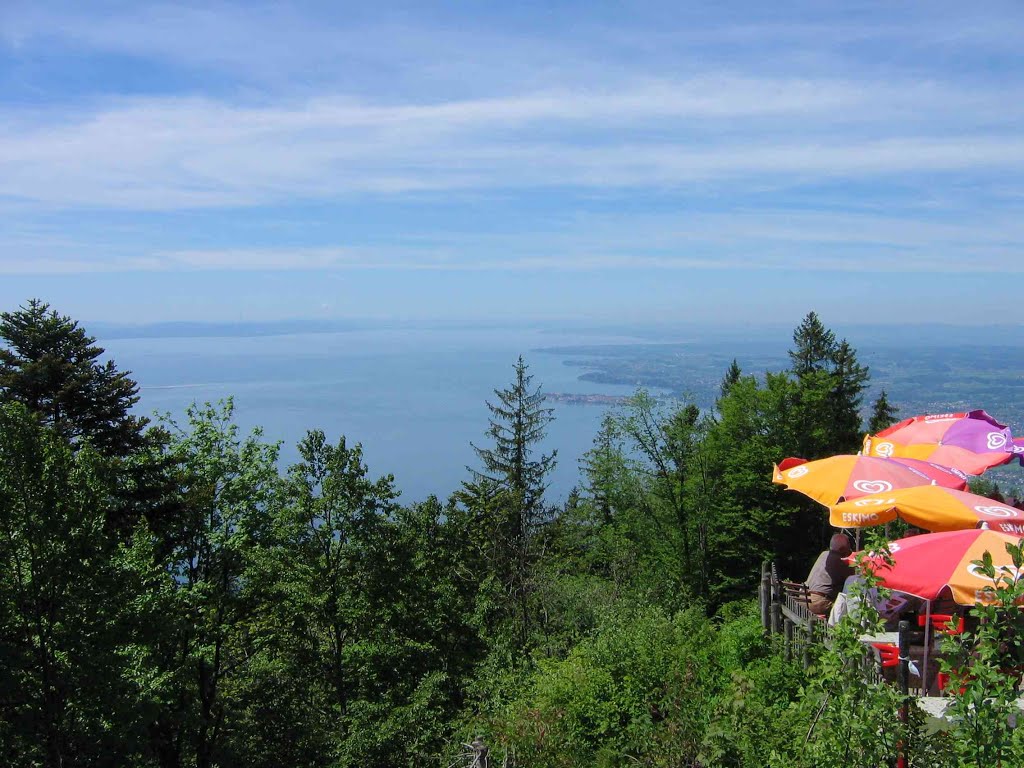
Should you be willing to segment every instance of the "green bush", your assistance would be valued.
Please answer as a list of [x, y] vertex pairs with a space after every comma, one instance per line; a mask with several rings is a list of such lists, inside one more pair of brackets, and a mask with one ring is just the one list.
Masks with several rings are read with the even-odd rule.
[[708, 618], [700, 606], [671, 615], [651, 606], [617, 614], [604, 621], [593, 635], [579, 643], [563, 660], [542, 660], [517, 697], [479, 725], [499, 756], [518, 766], [733, 765], [760, 765], [780, 738], [773, 736], [799, 688], [802, 673], [773, 655], [750, 604], [728, 606], [717, 620]]

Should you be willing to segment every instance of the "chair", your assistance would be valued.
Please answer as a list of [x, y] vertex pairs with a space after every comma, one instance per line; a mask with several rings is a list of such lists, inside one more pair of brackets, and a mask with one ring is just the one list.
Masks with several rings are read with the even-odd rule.
[[880, 665], [883, 669], [897, 666], [899, 663], [899, 650], [898, 646], [888, 643], [870, 643], [875, 648], [879, 658]]
[[[965, 624], [963, 616], [955, 617], [949, 614], [931, 614], [929, 618], [932, 627], [935, 632], [946, 635], [958, 635], [964, 632]], [[939, 671], [936, 676], [936, 685], [940, 695], [944, 695], [950, 679], [950, 674]], [[926, 626], [926, 616], [919, 614], [917, 624], [922, 628]], [[956, 625], [950, 626], [954, 618], [957, 618]], [[965, 690], [961, 687], [961, 693]]]
[[[965, 625], [963, 616], [959, 616], [956, 625], [952, 627], [949, 626], [955, 617], [948, 614], [932, 614], [930, 617], [931, 625], [934, 631], [949, 635], [955, 635], [963, 633]], [[919, 627], [925, 627], [926, 623], [926, 616], [919, 614], [917, 622]]]
[[[878, 643], [872, 642], [871, 645], [876, 651], [878, 663], [881, 670], [890, 669], [896, 667], [900, 664], [899, 647], [891, 643]], [[908, 675], [921, 679], [921, 673], [914, 661], [909, 660], [908, 667]]]
[[[941, 671], [937, 673], [936, 680], [938, 690], [940, 695], [944, 695], [945, 691], [950, 679], [950, 674]], [[966, 688], [961, 688], [961, 692], [962, 694]]]

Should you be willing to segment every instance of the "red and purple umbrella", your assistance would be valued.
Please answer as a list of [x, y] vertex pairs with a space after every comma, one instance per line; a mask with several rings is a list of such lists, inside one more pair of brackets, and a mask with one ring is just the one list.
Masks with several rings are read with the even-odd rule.
[[909, 418], [865, 439], [863, 449], [863, 455], [892, 458], [899, 457], [926, 460], [974, 475], [982, 474], [986, 469], [1008, 463], [1016, 456], [1023, 456], [1017, 451], [1023, 446], [1013, 440], [1010, 430], [982, 410], [968, 412], [926, 415]]

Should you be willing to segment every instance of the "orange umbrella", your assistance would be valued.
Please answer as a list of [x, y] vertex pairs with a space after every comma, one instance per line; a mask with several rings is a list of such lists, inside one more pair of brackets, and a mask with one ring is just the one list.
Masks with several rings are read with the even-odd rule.
[[964, 491], [936, 486], [922, 486], [895, 490], [889, 493], [869, 495], [834, 505], [830, 509], [830, 521], [833, 526], [844, 528], [858, 528], [878, 525], [901, 519], [912, 525], [934, 532], [977, 528], [982, 522], [989, 528], [1010, 534], [1024, 535], [1024, 512], [1007, 504]]
[[929, 462], [912, 459], [894, 459], [849, 455], [839, 455], [813, 461], [789, 458], [774, 467], [773, 482], [800, 492], [827, 506], [870, 494], [883, 493], [897, 489], [932, 484], [951, 488], [964, 489], [968, 483], [966, 474]]

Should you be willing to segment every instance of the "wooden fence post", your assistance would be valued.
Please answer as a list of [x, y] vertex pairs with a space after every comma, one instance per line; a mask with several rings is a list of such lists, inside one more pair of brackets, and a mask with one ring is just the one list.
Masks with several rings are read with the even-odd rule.
[[489, 768], [490, 764], [489, 755], [489, 751], [486, 745], [480, 737], [476, 737], [470, 745], [473, 757], [472, 768]]
[[904, 697], [908, 696], [909, 686], [909, 621], [901, 620], [898, 626], [898, 647], [899, 651], [898, 684], [901, 692]]
[[770, 631], [771, 587], [771, 565], [769, 561], [762, 562], [762, 570], [760, 587], [759, 591], [761, 618], [762, 626], [766, 631]]
[[810, 668], [811, 662], [811, 650], [814, 639], [814, 631], [815, 619], [808, 613], [805, 631], [805, 643], [803, 648], [802, 659], [804, 671]]

